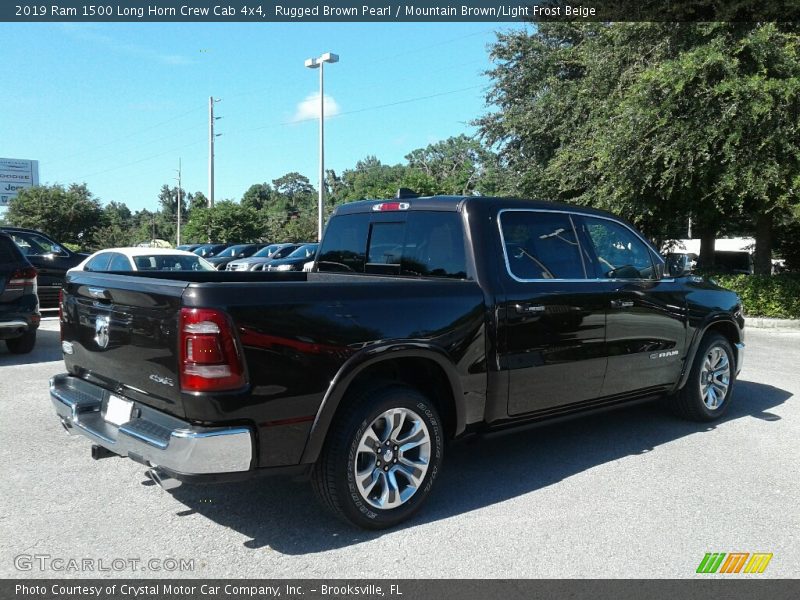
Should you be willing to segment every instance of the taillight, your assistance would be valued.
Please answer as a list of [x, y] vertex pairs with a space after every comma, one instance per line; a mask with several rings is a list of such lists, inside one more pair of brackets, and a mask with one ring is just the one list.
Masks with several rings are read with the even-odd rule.
[[58, 310], [59, 322], [63, 322], [63, 288], [59, 288], [58, 299]]
[[219, 310], [202, 308], [182, 308], [180, 316], [180, 331], [179, 335], [181, 370], [181, 386], [183, 391], [198, 392], [223, 391], [237, 389], [245, 385], [244, 369], [242, 359], [233, 336], [232, 324], [226, 314]]
[[38, 271], [33, 267], [26, 267], [22, 269], [19, 269], [13, 272], [6, 286], [6, 290], [19, 290], [26, 291], [30, 293], [35, 293], [37, 289], [37, 279]]

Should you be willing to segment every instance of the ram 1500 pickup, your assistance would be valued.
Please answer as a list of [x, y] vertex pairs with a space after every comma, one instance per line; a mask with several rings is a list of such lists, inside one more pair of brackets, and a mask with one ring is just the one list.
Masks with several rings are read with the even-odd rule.
[[148, 476], [166, 488], [185, 482], [218, 482], [272, 473], [306, 474], [326, 508], [362, 528], [388, 528], [410, 517], [426, 499], [442, 467], [446, 441], [467, 435], [661, 398], [684, 417], [709, 422], [726, 414], [743, 357], [743, 320], [740, 298], [709, 280], [665, 272], [663, 259], [631, 225], [603, 211], [545, 202], [497, 198], [440, 196], [357, 202], [340, 206], [329, 222], [312, 272], [157, 272], [122, 274], [80, 272], [69, 275], [61, 301], [62, 346], [67, 372], [52, 379], [50, 393], [59, 418], [68, 431], [91, 439], [93, 457], [126, 456], [148, 467]]

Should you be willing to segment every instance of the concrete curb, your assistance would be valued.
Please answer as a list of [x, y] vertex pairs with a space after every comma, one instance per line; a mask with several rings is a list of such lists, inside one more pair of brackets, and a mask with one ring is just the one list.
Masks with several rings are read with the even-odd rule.
[[789, 331], [800, 331], [800, 319], [780, 319], [774, 318], [748, 317], [745, 314], [745, 329], [749, 328], [764, 329], [771, 329]]

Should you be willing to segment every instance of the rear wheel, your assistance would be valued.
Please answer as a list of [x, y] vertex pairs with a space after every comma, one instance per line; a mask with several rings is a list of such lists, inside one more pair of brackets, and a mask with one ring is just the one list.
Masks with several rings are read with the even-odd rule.
[[31, 352], [35, 346], [36, 338], [36, 329], [29, 329], [20, 337], [6, 340], [6, 344], [9, 352], [15, 354], [26, 354]]
[[711, 421], [721, 418], [727, 411], [730, 403], [735, 376], [734, 355], [731, 345], [725, 337], [716, 333], [710, 333], [703, 338], [697, 352], [686, 385], [671, 399], [671, 406], [678, 415], [691, 420], [702, 421]]
[[440, 418], [433, 404], [414, 388], [391, 384], [359, 396], [332, 425], [323, 451], [312, 472], [312, 483], [316, 494], [323, 504], [337, 516], [357, 526], [370, 529], [381, 529], [391, 527], [409, 518], [419, 509], [429, 493], [441, 466], [443, 454], [443, 432]]

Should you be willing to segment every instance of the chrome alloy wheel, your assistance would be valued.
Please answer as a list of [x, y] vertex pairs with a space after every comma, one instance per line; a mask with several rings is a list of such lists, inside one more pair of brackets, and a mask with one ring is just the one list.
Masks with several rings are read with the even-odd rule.
[[431, 439], [428, 427], [421, 417], [412, 410], [404, 408], [394, 408], [381, 413], [367, 428], [361, 438], [356, 452], [354, 470], [357, 487], [362, 498], [372, 507], [380, 509], [393, 509], [407, 502], [420, 487], [428, 470], [431, 450]]
[[731, 371], [728, 355], [721, 346], [712, 346], [707, 352], [700, 373], [700, 390], [702, 399], [706, 407], [710, 410], [715, 410], [719, 408], [725, 398], [729, 388]]

